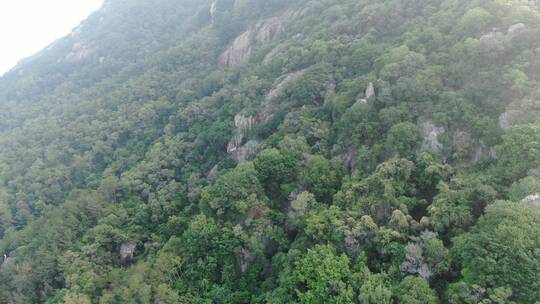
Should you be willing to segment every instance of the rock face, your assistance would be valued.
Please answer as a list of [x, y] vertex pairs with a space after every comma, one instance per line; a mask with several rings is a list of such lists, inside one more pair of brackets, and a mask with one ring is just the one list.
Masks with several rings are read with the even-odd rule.
[[71, 52], [70, 53], [66, 55], [65, 60], [71, 62], [78, 62], [83, 61], [88, 59], [92, 56], [94, 52], [82, 43], [75, 43], [72, 48]]
[[495, 148], [493, 147], [489, 147], [483, 144], [478, 144], [480, 145], [477, 145], [474, 151], [472, 159], [473, 162], [477, 162], [483, 159], [493, 159], [497, 158], [497, 154]]
[[136, 244], [132, 242], [128, 242], [121, 244], [119, 254], [120, 252], [120, 258], [122, 262], [122, 263], [126, 263], [132, 260], [136, 248]]
[[285, 89], [288, 84], [292, 81], [303, 75], [305, 72], [305, 70], [301, 70], [296, 72], [290, 73], [279, 78], [273, 88], [269, 92], [264, 99], [261, 105], [261, 109], [258, 115], [257, 120], [262, 123], [267, 122], [271, 117], [273, 112], [275, 111], [276, 105], [274, 101], [283, 95]]
[[436, 152], [440, 152], [444, 146], [438, 141], [438, 136], [446, 132], [444, 127], [437, 126], [430, 120], [421, 123], [421, 131], [423, 138], [423, 142], [419, 152], [425, 152], [429, 151]]
[[273, 17], [260, 22], [256, 26], [258, 30], [256, 31], [255, 40], [260, 43], [267, 43], [271, 42], [274, 37], [278, 34], [282, 32], [283, 28], [283, 16], [281, 17]]
[[246, 114], [242, 112], [236, 115], [234, 120], [236, 128], [232, 137], [227, 146], [227, 152], [231, 157], [237, 161], [243, 161], [247, 160], [259, 151], [263, 144], [263, 143], [252, 139], [242, 146], [242, 144], [249, 133], [256, 125], [268, 122], [279, 105], [275, 104], [275, 101], [282, 95], [287, 84], [303, 74], [305, 70], [291, 73], [281, 77], [277, 80], [276, 84], [265, 97], [261, 105], [259, 112], [255, 117]]
[[433, 271], [438, 263], [444, 261], [445, 257], [441, 256], [438, 260], [426, 259], [425, 254], [425, 250], [429, 243], [437, 238], [437, 234], [429, 231], [424, 231], [419, 238], [413, 237], [406, 247], [406, 255], [405, 259], [401, 265], [400, 270], [405, 273], [416, 274], [425, 279], [430, 279], [433, 275]]
[[253, 261], [254, 257], [251, 251], [245, 248], [242, 248], [236, 255], [241, 272], [244, 273], [246, 272]]
[[219, 61], [220, 65], [228, 67], [232, 67], [240, 65], [246, 63], [249, 59], [251, 55], [252, 50], [252, 46], [251, 39], [252, 35], [251, 31], [247, 31], [242, 34], [234, 40], [231, 46], [220, 56]]
[[359, 98], [356, 102], [356, 104], [368, 104], [369, 100], [373, 98], [375, 95], [375, 87], [373, 83], [374, 82], [370, 82], [365, 91], [364, 96], [366, 97], [362, 98]]
[[516, 122], [516, 121], [520, 115], [521, 116], [522, 112], [518, 110], [510, 110], [510, 109], [500, 115], [499, 120], [499, 125], [502, 129], [506, 131], [510, 129]]
[[214, 23], [215, 19], [215, 15], [217, 12], [217, 0], [214, 0], [211, 5], [210, 8], [209, 14], [210, 14], [212, 26]]
[[276, 54], [277, 54], [283, 50], [283, 45], [280, 45], [274, 48], [267, 54], [266, 55], [263, 61], [263, 62], [265, 65], [269, 65], [272, 61]]
[[540, 167], [538, 168], [532, 169], [527, 172], [527, 175], [530, 176], [534, 177], [538, 179], [540, 179]]
[[526, 32], [527, 28], [525, 24], [523, 23], [518, 23], [509, 27], [508, 32], [508, 34], [515, 36], [523, 33]]
[[525, 99], [519, 99], [514, 101], [508, 105], [504, 113], [499, 116], [499, 126], [504, 130], [509, 130], [512, 126], [518, 125], [538, 122], [540, 118], [540, 102], [536, 99], [527, 98]]
[[453, 145], [456, 150], [460, 155], [469, 156], [470, 158], [470, 162], [474, 163], [484, 159], [492, 159], [497, 158], [497, 154], [494, 147], [490, 147], [486, 145], [480, 141], [473, 139], [472, 134], [466, 131], [462, 130], [456, 130], [452, 136]]
[[400, 268], [401, 271], [406, 273], [413, 274], [417, 274], [421, 277], [425, 279], [429, 279], [432, 275], [432, 271], [430, 270], [428, 265], [424, 262], [423, 251], [421, 245], [415, 243], [409, 242], [406, 248], [406, 255], [405, 260], [402, 264]]
[[367, 88], [366, 87], [365, 95], [367, 100], [375, 96], [375, 88], [373, 82], [370, 82]]
[[256, 124], [257, 122], [255, 117], [246, 115], [244, 113], [240, 113], [235, 116], [235, 125], [236, 129], [232, 137], [227, 146], [227, 152], [231, 157], [233, 159], [239, 162], [247, 160], [259, 151], [263, 144], [258, 141], [254, 140], [249, 140], [246, 144], [242, 145], [244, 140]]
[[285, 227], [288, 232], [292, 232], [296, 231], [299, 219], [305, 216], [310, 205], [314, 204], [316, 202], [314, 197], [311, 193], [307, 192], [298, 193], [294, 192], [289, 195], [289, 201], [287, 209], [287, 217], [285, 223]]
[[236, 129], [232, 139], [229, 142], [227, 148], [227, 153], [233, 153], [239, 149], [245, 137], [254, 126], [256, 122], [254, 117], [250, 116], [246, 116], [240, 113], [235, 116], [235, 125]]
[[536, 194], [528, 196], [524, 199], [523, 198], [523, 202], [537, 207], [540, 207], [540, 193], [536, 193]]
[[236, 38], [226, 51], [220, 55], [219, 60], [220, 65], [228, 67], [235, 67], [247, 63], [251, 56], [253, 48], [255, 44], [265, 44], [271, 42], [277, 35], [283, 31], [285, 22], [294, 14], [289, 11], [280, 16], [268, 18], [268, 19], [261, 21]]
[[250, 159], [261, 149], [263, 145], [261, 142], [254, 140], [250, 140], [244, 145], [240, 147], [236, 150], [231, 153], [232, 158], [237, 161], [240, 162], [245, 161]]

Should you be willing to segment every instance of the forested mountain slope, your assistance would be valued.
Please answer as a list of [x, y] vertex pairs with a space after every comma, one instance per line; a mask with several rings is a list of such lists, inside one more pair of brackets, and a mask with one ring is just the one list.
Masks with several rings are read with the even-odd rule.
[[372, 303], [540, 303], [540, 12], [535, 1], [515, 0], [295, 0], [106, 0], [103, 6], [66, 37], [24, 61], [0, 79], [0, 255], [0, 303]]

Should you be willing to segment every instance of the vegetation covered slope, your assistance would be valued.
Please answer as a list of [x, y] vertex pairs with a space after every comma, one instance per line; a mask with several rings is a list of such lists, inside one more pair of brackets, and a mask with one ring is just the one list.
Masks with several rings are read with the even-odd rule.
[[540, 22], [540, 12], [532, 1], [504, 0], [297, 0], [107, 0], [103, 7], [69, 35], [19, 65], [0, 79], [0, 254], [5, 255], [0, 266], [0, 303], [453, 303], [538, 303], [540, 296]]

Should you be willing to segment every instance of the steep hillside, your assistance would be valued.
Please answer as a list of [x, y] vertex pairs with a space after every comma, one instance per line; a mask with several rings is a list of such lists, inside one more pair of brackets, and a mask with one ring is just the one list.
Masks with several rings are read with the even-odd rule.
[[517, 0], [295, 0], [106, 0], [104, 6], [65, 37], [23, 62], [0, 79], [0, 252], [0, 303], [391, 303], [540, 303], [540, 12], [535, 1]]

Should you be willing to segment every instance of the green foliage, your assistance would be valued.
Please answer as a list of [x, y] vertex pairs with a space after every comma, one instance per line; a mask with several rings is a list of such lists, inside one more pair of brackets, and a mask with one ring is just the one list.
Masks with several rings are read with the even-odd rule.
[[348, 256], [342, 255], [336, 255], [335, 250], [330, 246], [325, 246], [317, 245], [314, 249], [309, 249], [306, 255], [297, 263], [293, 274], [298, 285], [306, 287], [299, 287], [296, 292], [300, 303], [326, 303], [328, 302], [346, 304], [344, 303], [354, 303], [354, 293], [352, 287], [347, 281], [351, 273]]
[[340, 187], [344, 172], [343, 167], [337, 162], [328, 160], [320, 156], [312, 156], [306, 163], [301, 173], [301, 176], [303, 183], [310, 192], [313, 193], [318, 201], [328, 203], [332, 200], [332, 197]]
[[360, 294], [358, 298], [360, 304], [392, 304], [392, 291], [388, 287], [382, 275], [370, 275], [367, 279], [363, 284], [359, 292]]
[[512, 201], [519, 201], [530, 195], [537, 194], [535, 193], [540, 193], [540, 180], [534, 177], [530, 176], [522, 179], [513, 183], [509, 189], [508, 197]]
[[538, 233], [540, 228], [540, 210], [536, 207], [526, 205], [522, 203], [499, 202], [487, 208], [486, 213], [480, 220], [474, 230], [457, 238], [453, 253], [462, 265], [462, 272], [464, 281], [469, 284], [475, 284], [497, 288], [508, 288], [513, 294], [511, 298], [523, 303], [533, 303], [539, 296], [537, 282], [539, 282], [538, 273], [540, 266], [537, 249], [539, 245]]
[[515, 126], [510, 132], [504, 136], [504, 142], [498, 147], [499, 159], [499, 163], [501, 167], [501, 174], [508, 179], [522, 178], [529, 169], [534, 169], [540, 166], [540, 125], [532, 125]]
[[419, 145], [420, 141], [420, 135], [417, 127], [414, 124], [406, 122], [408, 123], [400, 123], [392, 126], [388, 133], [386, 143], [386, 149], [389, 154], [409, 159], [413, 158]]
[[286, 156], [280, 153], [280, 151], [276, 149], [269, 149], [260, 152], [254, 160], [254, 166], [257, 172], [257, 175], [261, 184], [265, 186], [268, 192], [270, 198], [280, 194], [280, 186], [283, 184], [292, 182], [295, 177], [298, 163], [294, 158]]
[[430, 288], [427, 281], [421, 278], [410, 276], [403, 279], [399, 284], [396, 289], [396, 297], [399, 303], [408, 304], [434, 304], [439, 303], [435, 291]]
[[[539, 84], [540, 80], [540, 13], [532, 1], [263, 0], [198, 0], [110, 0], [77, 29], [0, 78], [0, 303], [448, 303], [452, 304], [535, 303], [539, 302], [538, 207], [521, 199], [540, 192]], [[223, 65], [226, 55], [235, 56], [236, 66]], [[517, 203], [494, 203], [503, 197]]]
[[265, 197], [260, 183], [257, 177], [257, 172], [252, 163], [246, 163], [239, 166], [230, 172], [224, 175], [211, 186], [204, 189], [202, 193], [200, 202], [201, 208], [209, 214], [215, 215], [219, 218], [228, 219], [234, 219], [245, 214], [249, 209], [264, 206]]

